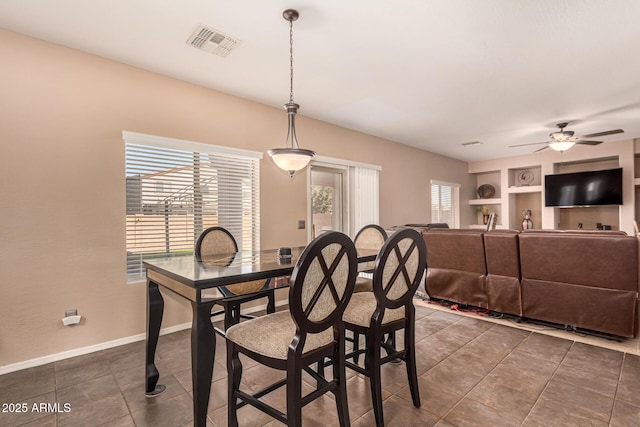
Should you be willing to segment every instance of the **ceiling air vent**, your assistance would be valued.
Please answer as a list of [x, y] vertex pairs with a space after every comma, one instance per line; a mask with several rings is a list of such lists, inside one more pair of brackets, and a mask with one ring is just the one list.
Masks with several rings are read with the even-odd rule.
[[222, 57], [226, 57], [231, 51], [242, 43], [241, 41], [224, 34], [217, 30], [203, 25], [199, 25], [188, 39], [186, 43], [191, 46], [204, 51], [215, 54]]

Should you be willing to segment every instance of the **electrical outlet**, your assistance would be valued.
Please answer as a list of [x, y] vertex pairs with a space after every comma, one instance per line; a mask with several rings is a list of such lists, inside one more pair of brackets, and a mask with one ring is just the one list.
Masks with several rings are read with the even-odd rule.
[[305, 220], [298, 220], [298, 229], [305, 229], [306, 225]]

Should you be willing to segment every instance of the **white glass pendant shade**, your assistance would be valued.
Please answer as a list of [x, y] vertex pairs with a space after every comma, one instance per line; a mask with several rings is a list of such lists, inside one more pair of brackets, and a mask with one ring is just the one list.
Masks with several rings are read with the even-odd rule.
[[288, 172], [292, 176], [298, 171], [304, 169], [315, 155], [314, 151], [303, 149], [278, 148], [269, 150], [268, 153], [274, 162], [279, 168]]
[[550, 148], [551, 148], [556, 151], [562, 152], [567, 150], [575, 145], [575, 142], [569, 141], [557, 141], [549, 143]]

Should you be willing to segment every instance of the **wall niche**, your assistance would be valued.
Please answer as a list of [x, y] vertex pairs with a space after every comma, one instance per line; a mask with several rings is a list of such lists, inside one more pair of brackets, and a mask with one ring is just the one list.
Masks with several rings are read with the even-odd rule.
[[[619, 206], [590, 206], [586, 207], [581, 207], [559, 208], [559, 213], [556, 217], [558, 222], [557, 228], [563, 230], [575, 230], [580, 229], [580, 223], [583, 230], [596, 230], [604, 225], [610, 226], [612, 230], [619, 230]], [[588, 161], [570, 162], [556, 166], [557, 173], [569, 173], [619, 168], [619, 161], [617, 157], [615, 158], [610, 158], [596, 159]]]

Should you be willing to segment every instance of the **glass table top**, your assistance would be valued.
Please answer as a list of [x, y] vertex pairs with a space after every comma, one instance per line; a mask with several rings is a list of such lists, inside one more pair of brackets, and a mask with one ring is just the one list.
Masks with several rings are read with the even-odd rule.
[[[206, 288], [266, 278], [290, 275], [299, 258], [304, 250], [304, 247], [292, 247], [291, 252], [291, 259], [283, 259], [278, 256], [278, 249], [273, 249], [254, 251], [241, 251], [229, 254], [221, 254], [203, 257], [201, 261], [197, 260], [193, 254], [174, 254], [142, 261], [147, 268], [163, 274], [190, 286], [201, 288]], [[367, 261], [375, 259], [378, 251], [366, 251], [358, 254], [360, 261]]]
[[278, 250], [274, 249], [255, 251], [241, 251], [229, 254], [221, 254], [203, 257], [199, 262], [192, 254], [179, 254], [145, 260], [144, 265], [148, 268], [166, 275], [186, 284], [196, 287], [210, 287], [290, 274], [305, 247], [290, 248], [292, 253], [291, 259], [283, 259], [278, 256]]

